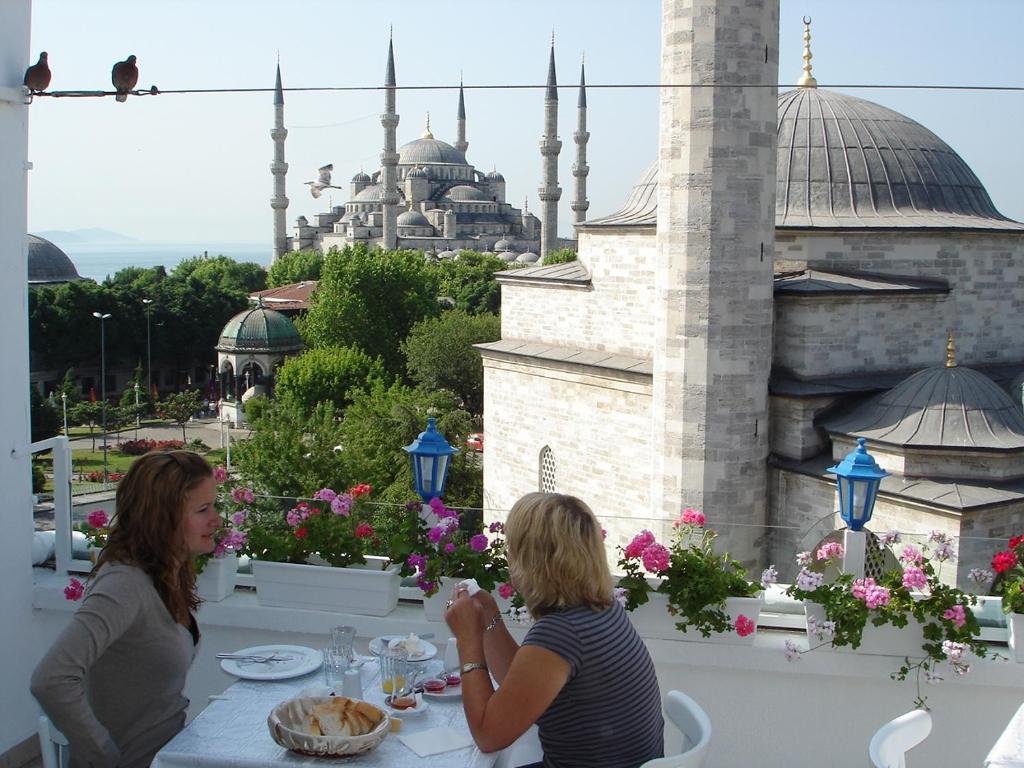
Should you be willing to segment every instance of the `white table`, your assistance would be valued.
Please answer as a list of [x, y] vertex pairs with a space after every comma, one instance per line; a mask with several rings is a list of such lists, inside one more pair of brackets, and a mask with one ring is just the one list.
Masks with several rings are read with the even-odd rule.
[[1024, 705], [1022, 705], [1012, 717], [1004, 731], [988, 754], [984, 764], [988, 768], [1024, 768]]
[[[209, 705], [156, 755], [151, 768], [269, 768], [280, 765], [324, 766], [324, 760], [291, 752], [277, 745], [270, 736], [266, 721], [271, 710], [280, 702], [297, 695], [303, 688], [323, 684], [323, 673], [318, 671], [302, 677], [280, 681], [238, 681], [219, 696], [211, 697]], [[530, 761], [519, 757], [532, 755], [539, 747], [534, 729], [501, 753], [484, 754], [475, 746], [421, 758], [398, 739], [396, 734], [389, 734], [376, 749], [345, 761], [361, 768], [511, 768]], [[469, 731], [463, 712], [461, 697], [449, 700], [428, 699], [429, 706], [422, 714], [402, 716], [402, 733], [409, 733], [445, 725], [468, 735]], [[365, 699], [379, 706], [384, 702], [376, 663], [368, 663], [363, 668], [362, 680]]]

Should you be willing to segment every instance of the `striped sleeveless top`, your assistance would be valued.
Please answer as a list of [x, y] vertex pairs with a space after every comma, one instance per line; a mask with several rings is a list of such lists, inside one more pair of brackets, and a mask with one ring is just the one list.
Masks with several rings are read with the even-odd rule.
[[522, 643], [545, 648], [561, 656], [570, 666], [569, 680], [537, 722], [546, 768], [635, 768], [650, 759], [663, 756], [663, 723], [660, 693], [654, 667], [646, 648], [621, 605], [615, 600], [609, 608], [596, 612], [586, 607], [569, 608], [540, 618], [533, 625]]

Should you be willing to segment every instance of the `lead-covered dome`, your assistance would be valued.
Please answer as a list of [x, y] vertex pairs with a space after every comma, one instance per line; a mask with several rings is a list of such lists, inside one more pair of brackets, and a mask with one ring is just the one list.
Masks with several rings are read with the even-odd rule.
[[55, 284], [82, 280], [74, 264], [64, 251], [50, 241], [34, 235], [29, 234], [27, 238], [28, 242], [28, 283], [32, 285]]
[[283, 314], [265, 307], [261, 303], [252, 308], [239, 313], [228, 321], [221, 332], [219, 340], [215, 350], [223, 352], [276, 352], [281, 353], [301, 350], [304, 346], [297, 330], [291, 320]]
[[399, 148], [399, 163], [403, 165], [426, 164], [448, 164], [467, 165], [464, 153], [443, 141], [433, 138], [420, 138], [406, 144]]
[[412, 210], [408, 210], [397, 216], [397, 226], [431, 226], [430, 223], [423, 214], [418, 211]]
[[490, 201], [490, 198], [482, 191], [474, 187], [466, 185], [456, 185], [447, 191], [445, 196], [448, 200], [455, 201]]

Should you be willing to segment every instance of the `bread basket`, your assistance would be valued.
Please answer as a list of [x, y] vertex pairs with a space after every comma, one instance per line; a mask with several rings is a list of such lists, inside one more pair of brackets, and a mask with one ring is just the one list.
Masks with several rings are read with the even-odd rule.
[[[271, 735], [275, 742], [286, 749], [313, 756], [343, 756], [361, 754], [376, 748], [391, 730], [393, 721], [386, 712], [368, 702], [344, 697], [299, 697], [284, 701], [275, 707], [268, 717], [267, 723]], [[329, 735], [315, 735], [310, 732], [311, 718], [324, 711], [322, 705], [342, 713], [342, 724], [344, 730], [356, 730], [356, 733], [333, 733]], [[347, 714], [351, 725], [345, 725]]]

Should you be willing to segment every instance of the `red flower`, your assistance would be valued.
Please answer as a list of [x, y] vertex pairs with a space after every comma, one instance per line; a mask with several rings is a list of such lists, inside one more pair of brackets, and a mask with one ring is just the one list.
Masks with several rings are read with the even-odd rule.
[[363, 522], [356, 527], [355, 534], [356, 538], [363, 539], [374, 537], [375, 533], [373, 528], [369, 523]]
[[1024, 535], [1021, 535], [1013, 537], [1009, 540], [1009, 546], [1011, 549], [1015, 549], [1023, 543], [1024, 543]]
[[84, 585], [76, 578], [71, 578], [68, 585], [64, 589], [64, 593], [67, 600], [74, 601], [80, 600], [84, 593]]
[[308, 528], [303, 526], [303, 527], [296, 528], [293, 532], [295, 537], [300, 539], [305, 538], [308, 534]]
[[353, 487], [349, 492], [353, 497], [358, 498], [370, 494], [372, 491], [372, 487], [368, 484], [362, 483]]
[[1001, 573], [1010, 569], [1017, 565], [1017, 558], [1013, 551], [1007, 550], [998, 553], [993, 557], [991, 567], [997, 573]]
[[740, 615], [736, 620], [735, 627], [737, 634], [741, 637], [745, 637], [749, 635], [754, 631], [756, 626], [754, 622], [744, 615]]

